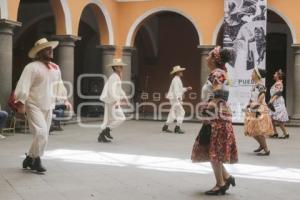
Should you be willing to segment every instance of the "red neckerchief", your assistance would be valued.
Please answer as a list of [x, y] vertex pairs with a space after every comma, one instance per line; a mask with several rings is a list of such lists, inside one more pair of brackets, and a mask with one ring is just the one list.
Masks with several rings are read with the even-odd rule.
[[54, 63], [50, 62], [47, 64], [46, 65], [48, 69], [53, 69], [57, 70], [58, 69], [58, 65], [57, 65]]

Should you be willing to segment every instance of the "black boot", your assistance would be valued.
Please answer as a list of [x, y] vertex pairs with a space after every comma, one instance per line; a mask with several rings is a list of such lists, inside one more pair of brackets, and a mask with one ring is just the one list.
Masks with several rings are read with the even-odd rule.
[[26, 157], [23, 162], [23, 169], [27, 169], [29, 167], [31, 170], [33, 167], [33, 158], [32, 158], [26, 154], [25, 153]]
[[107, 129], [105, 129], [99, 134], [98, 138], [98, 142], [108, 143], [112, 141], [106, 139], [105, 136], [105, 130]]
[[180, 126], [176, 126], [174, 130], [175, 133], [180, 134], [184, 134], [184, 131], [180, 129]]
[[34, 159], [33, 164], [32, 170], [36, 170], [37, 172], [42, 173], [47, 171], [42, 165], [40, 157], [38, 157]]
[[105, 130], [105, 136], [110, 139], [114, 139], [113, 138], [110, 133], [111, 130], [108, 126]]
[[172, 131], [168, 129], [168, 125], [164, 125], [162, 129], [162, 131], [168, 133], [172, 133]]

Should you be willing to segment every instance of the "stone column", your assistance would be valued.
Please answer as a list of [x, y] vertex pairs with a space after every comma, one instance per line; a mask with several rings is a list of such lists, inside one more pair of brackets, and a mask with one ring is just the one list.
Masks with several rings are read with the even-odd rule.
[[[75, 46], [75, 42], [81, 39], [81, 38], [76, 36], [70, 35], [57, 35], [52, 37], [53, 41], [54, 40], [60, 41], [58, 46], [55, 50], [55, 59], [61, 70], [63, 82], [64, 81], [71, 83], [66, 85], [67, 91], [68, 89], [68, 94], [73, 93], [76, 88], [69, 88], [71, 84], [74, 87], [74, 57], [75, 53], [74, 50]], [[73, 106], [74, 102], [74, 97], [73, 95], [69, 98], [69, 100], [72, 104]], [[72, 89], [72, 91], [70, 91], [70, 89]]]
[[200, 78], [201, 90], [207, 79], [207, 78], [209, 74], [209, 70], [207, 65], [207, 61], [206, 60], [209, 53], [215, 46], [211, 45], [199, 45], [198, 48], [200, 52], [201, 67], [200, 74]]
[[295, 44], [293, 45], [292, 45], [294, 52], [294, 72], [293, 70], [294, 78], [294, 87], [293, 91], [294, 95], [293, 98], [293, 108], [294, 114], [293, 112], [292, 118], [296, 119], [300, 119], [300, 44]]
[[116, 47], [113, 45], [101, 45], [97, 47], [101, 50], [102, 56], [102, 72], [108, 79], [113, 72], [111, 68], [106, 66], [111, 63], [115, 56]]
[[[123, 50], [122, 58], [123, 62], [127, 64], [128, 65], [124, 68], [123, 77], [124, 75], [123, 80], [126, 81], [132, 82], [132, 64], [132, 57], [133, 53], [136, 49], [133, 47], [124, 47]], [[129, 86], [131, 85], [126, 84], [124, 87], [125, 92], [128, 94], [132, 93], [132, 90], [135, 89]]]
[[8, 110], [7, 101], [12, 90], [12, 76], [13, 62], [12, 64], [13, 58], [13, 29], [16, 27], [21, 26], [21, 23], [8, 20], [4, 19], [0, 19], [0, 102], [1, 108], [4, 110]]

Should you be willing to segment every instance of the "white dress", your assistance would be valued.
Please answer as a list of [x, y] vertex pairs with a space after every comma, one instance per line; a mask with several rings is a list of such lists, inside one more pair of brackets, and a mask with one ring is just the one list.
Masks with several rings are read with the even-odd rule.
[[[285, 106], [285, 101], [283, 97], [283, 96], [280, 95], [273, 103], [274, 109], [275, 107], [275, 112], [271, 111], [270, 112], [271, 118], [276, 121], [282, 122], [286, 122], [290, 120], [289, 119], [286, 107]], [[283, 86], [282, 81], [277, 81], [271, 88], [270, 93], [271, 97], [275, 95], [274, 94], [283, 92]]]

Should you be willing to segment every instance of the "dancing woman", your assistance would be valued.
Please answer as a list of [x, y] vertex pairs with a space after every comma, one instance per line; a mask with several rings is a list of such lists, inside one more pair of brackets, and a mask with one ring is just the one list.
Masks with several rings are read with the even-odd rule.
[[193, 162], [205, 162], [210, 161], [213, 169], [216, 181], [216, 185], [210, 190], [205, 192], [206, 195], [224, 195], [231, 185], [235, 186], [235, 178], [229, 174], [225, 168], [224, 163], [236, 163], [238, 159], [237, 149], [235, 137], [232, 124], [232, 115], [228, 105], [227, 104], [228, 93], [225, 88], [226, 88], [227, 76], [225, 64], [231, 59], [231, 51], [217, 47], [208, 54], [207, 62], [210, 72], [207, 82], [202, 89], [202, 97], [208, 98], [207, 103], [206, 110], [214, 112], [216, 115], [207, 119], [195, 141], [191, 157]]
[[281, 71], [283, 70], [279, 70], [275, 72], [274, 77], [275, 83], [271, 88], [270, 92], [271, 98], [268, 105], [270, 106], [270, 110], [271, 117], [273, 121], [274, 134], [270, 137], [274, 138], [278, 138], [278, 132], [277, 134], [276, 125], [277, 123], [285, 135], [279, 138], [282, 139], [288, 139], [289, 135], [285, 127], [285, 123], [288, 122], [289, 119], [287, 111], [285, 104], [285, 101], [282, 94], [283, 92], [283, 79], [284, 73]]
[[[255, 67], [252, 74], [252, 79], [255, 83], [251, 91], [251, 97], [246, 109], [245, 124], [245, 135], [253, 137], [259, 144], [259, 146], [254, 152], [259, 156], [270, 156], [270, 151], [267, 145], [266, 140], [266, 136], [269, 136], [273, 134], [273, 130], [272, 121], [269, 115], [269, 110], [265, 100], [266, 87], [265, 87], [261, 79], [265, 78], [266, 72], [265, 70]], [[261, 154], [260, 152], [264, 150]]]

